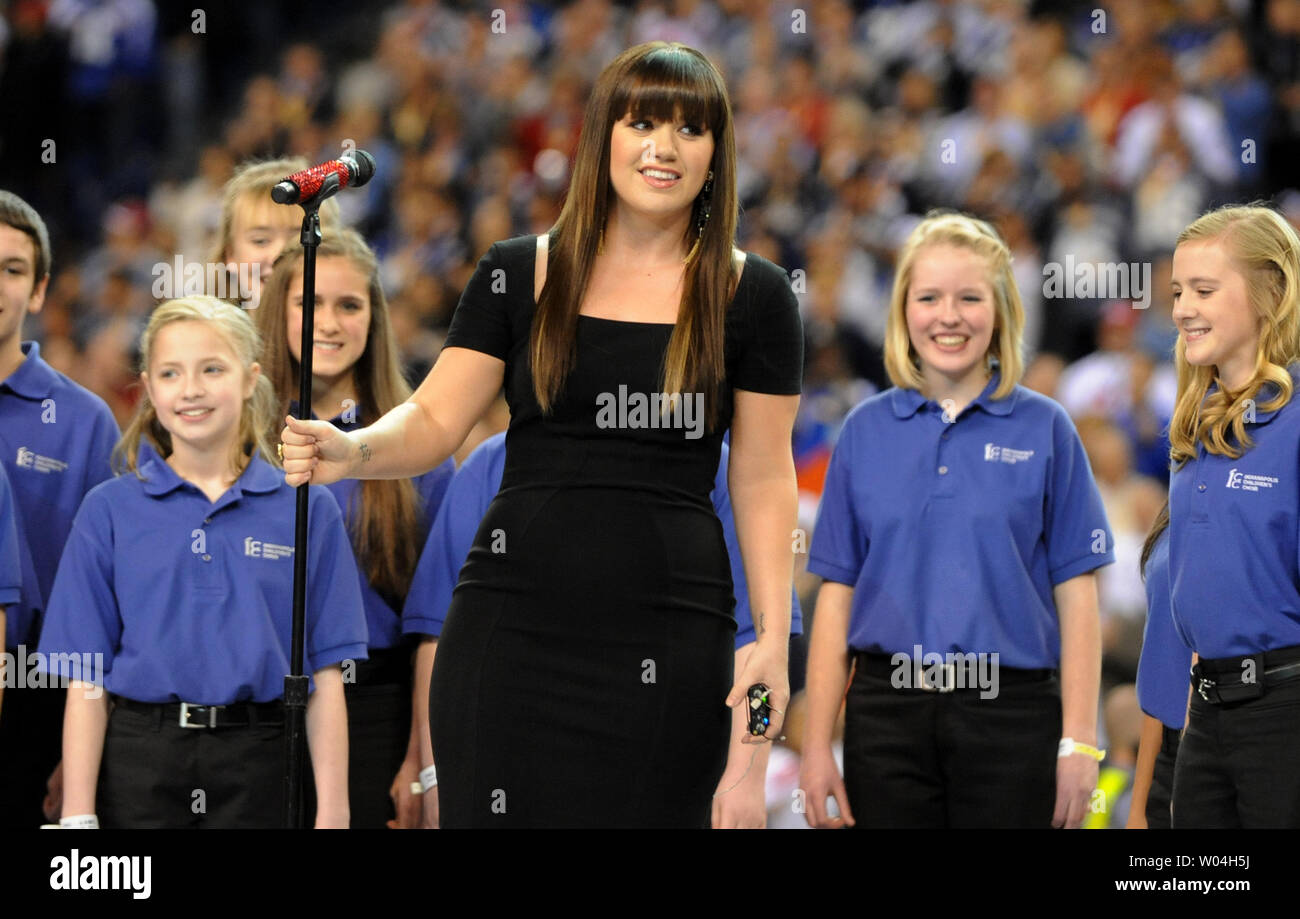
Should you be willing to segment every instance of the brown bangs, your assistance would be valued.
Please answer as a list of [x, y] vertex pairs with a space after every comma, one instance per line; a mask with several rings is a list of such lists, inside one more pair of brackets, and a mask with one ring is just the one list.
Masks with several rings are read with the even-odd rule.
[[719, 95], [716, 80], [696, 56], [664, 48], [646, 55], [615, 90], [610, 110], [615, 122], [625, 114], [630, 114], [634, 119], [649, 118], [659, 121], [680, 121], [715, 134], [725, 119], [724, 101]]

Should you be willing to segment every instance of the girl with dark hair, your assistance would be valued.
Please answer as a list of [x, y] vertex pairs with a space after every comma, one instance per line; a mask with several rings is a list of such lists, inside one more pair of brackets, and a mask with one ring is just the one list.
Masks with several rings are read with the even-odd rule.
[[[423, 543], [456, 467], [449, 458], [430, 471], [414, 478], [365, 481], [341, 480], [329, 486], [344, 513], [357, 560], [369, 634], [368, 659], [346, 674], [350, 757], [349, 788], [353, 828], [418, 827], [422, 800], [412, 789], [419, 777], [419, 734], [412, 720], [412, 660], [415, 642], [403, 636], [401, 613]], [[353, 430], [410, 398], [411, 390], [403, 375], [375, 256], [358, 232], [343, 228], [321, 242], [317, 252], [313, 366], [313, 412], [342, 430]], [[280, 413], [297, 412], [301, 350], [303, 249], [295, 242], [277, 258], [255, 315], [265, 343], [262, 364], [276, 392]]]

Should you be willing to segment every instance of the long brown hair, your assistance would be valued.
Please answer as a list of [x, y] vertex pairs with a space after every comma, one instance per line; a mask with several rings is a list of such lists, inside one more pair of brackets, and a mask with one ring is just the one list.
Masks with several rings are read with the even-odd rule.
[[[1210, 385], [1217, 380], [1217, 367], [1189, 365], [1185, 356], [1185, 336], [1179, 335], [1175, 351], [1179, 395], [1170, 425], [1171, 459], [1177, 467], [1196, 455], [1198, 441], [1210, 452], [1238, 459], [1252, 444], [1244, 428], [1250, 410], [1276, 411], [1290, 401], [1294, 387], [1287, 366], [1300, 359], [1300, 239], [1287, 221], [1267, 206], [1227, 206], [1205, 214], [1183, 230], [1175, 245], [1193, 241], [1221, 241], [1245, 281], [1249, 306], [1260, 327], [1257, 352], [1251, 378], [1240, 392], [1229, 392], [1222, 386], [1207, 396]], [[1257, 406], [1253, 402], [1265, 383], [1273, 383], [1278, 394]]]
[[1141, 553], [1139, 570], [1142, 578], [1145, 582], [1147, 563], [1161, 534], [1169, 527], [1169, 501], [1167, 496], [1164, 503], [1153, 522], [1147, 535]]
[[[543, 413], [550, 413], [573, 366], [579, 309], [590, 279], [601, 236], [612, 204], [609, 168], [612, 128], [626, 114], [663, 120], [682, 119], [712, 132], [715, 145], [710, 167], [714, 175], [708, 216], [696, 255], [687, 262], [679, 314], [664, 357], [663, 390], [669, 393], [704, 392], [710, 429], [716, 423], [716, 389], [724, 377], [725, 312], [738, 280], [733, 252], [737, 218], [736, 165], [732, 112], [724, 81], [714, 65], [701, 52], [677, 42], [652, 41], [628, 48], [601, 72], [586, 107], [569, 190], [560, 215], [550, 232], [547, 275], [532, 323], [529, 351], [535, 392]], [[684, 254], [694, 246], [703, 201], [697, 198], [682, 246]]]
[[[418, 492], [410, 479], [362, 480], [344, 512], [355, 553], [372, 587], [398, 606], [407, 593], [422, 546], [419, 536], [424, 523]], [[412, 390], [403, 376], [375, 255], [356, 230], [338, 229], [317, 248], [318, 258], [344, 257], [366, 278], [371, 312], [366, 349], [351, 369], [358, 400], [357, 421], [369, 424], [411, 397]], [[300, 365], [289, 350], [286, 317], [291, 286], [302, 265], [303, 249], [296, 241], [279, 254], [255, 314], [265, 342], [262, 365], [275, 390], [280, 406], [275, 427], [278, 436], [282, 420], [299, 391]]]
[[[158, 332], [167, 325], [179, 321], [201, 321], [212, 325], [233, 350], [244, 373], [248, 373], [258, 359], [261, 343], [258, 331], [246, 311], [214, 297], [197, 295], [163, 302], [153, 310], [140, 340], [140, 370], [148, 373], [152, 351]], [[250, 448], [274, 465], [278, 465], [270, 432], [275, 416], [275, 394], [265, 373], [260, 373], [253, 391], [242, 407], [238, 434], [232, 446], [230, 466], [234, 478], [238, 478], [251, 457]], [[167, 458], [173, 451], [171, 435], [162, 425], [146, 388], [142, 387], [142, 395], [134, 415], [111, 453], [112, 468], [119, 475], [131, 472], [141, 477], [136, 464], [141, 441], [147, 439], [161, 457]]]

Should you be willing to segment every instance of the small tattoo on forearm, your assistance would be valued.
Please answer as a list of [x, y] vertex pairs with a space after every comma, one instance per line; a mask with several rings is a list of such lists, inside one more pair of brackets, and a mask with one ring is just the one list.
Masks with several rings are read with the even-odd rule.
[[363, 442], [359, 443], [359, 447], [362, 462], [368, 462], [371, 458], [371, 451], [367, 444]]
[[761, 637], [765, 630], [765, 613], [759, 612], [756, 628], [757, 630], [757, 635]]

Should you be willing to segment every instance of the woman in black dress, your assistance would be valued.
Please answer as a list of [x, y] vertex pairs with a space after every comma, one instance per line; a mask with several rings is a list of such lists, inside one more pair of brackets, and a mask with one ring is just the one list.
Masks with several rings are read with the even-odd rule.
[[[732, 115], [721, 76], [703, 55], [679, 43], [651, 42], [626, 50], [601, 73], [587, 106], [567, 202], [548, 235], [496, 242], [480, 261], [458, 304], [444, 350], [416, 394], [370, 427], [345, 434], [328, 425], [290, 419], [282, 435], [288, 484], [420, 475], [454, 452], [504, 384], [511, 411], [504, 476], [459, 576], [433, 668], [430, 715], [442, 826], [705, 826], [727, 755], [732, 713], [752, 683], [766, 683], [778, 712], [788, 701], [787, 655], [796, 489], [790, 437], [801, 383], [802, 337], [795, 296], [782, 268], [733, 247], [737, 213]], [[722, 529], [709, 499], [722, 436], [730, 428], [730, 488], [758, 637], [741, 674], [733, 674], [734, 599]], [[779, 736], [781, 716], [774, 713], [766, 738]]]

